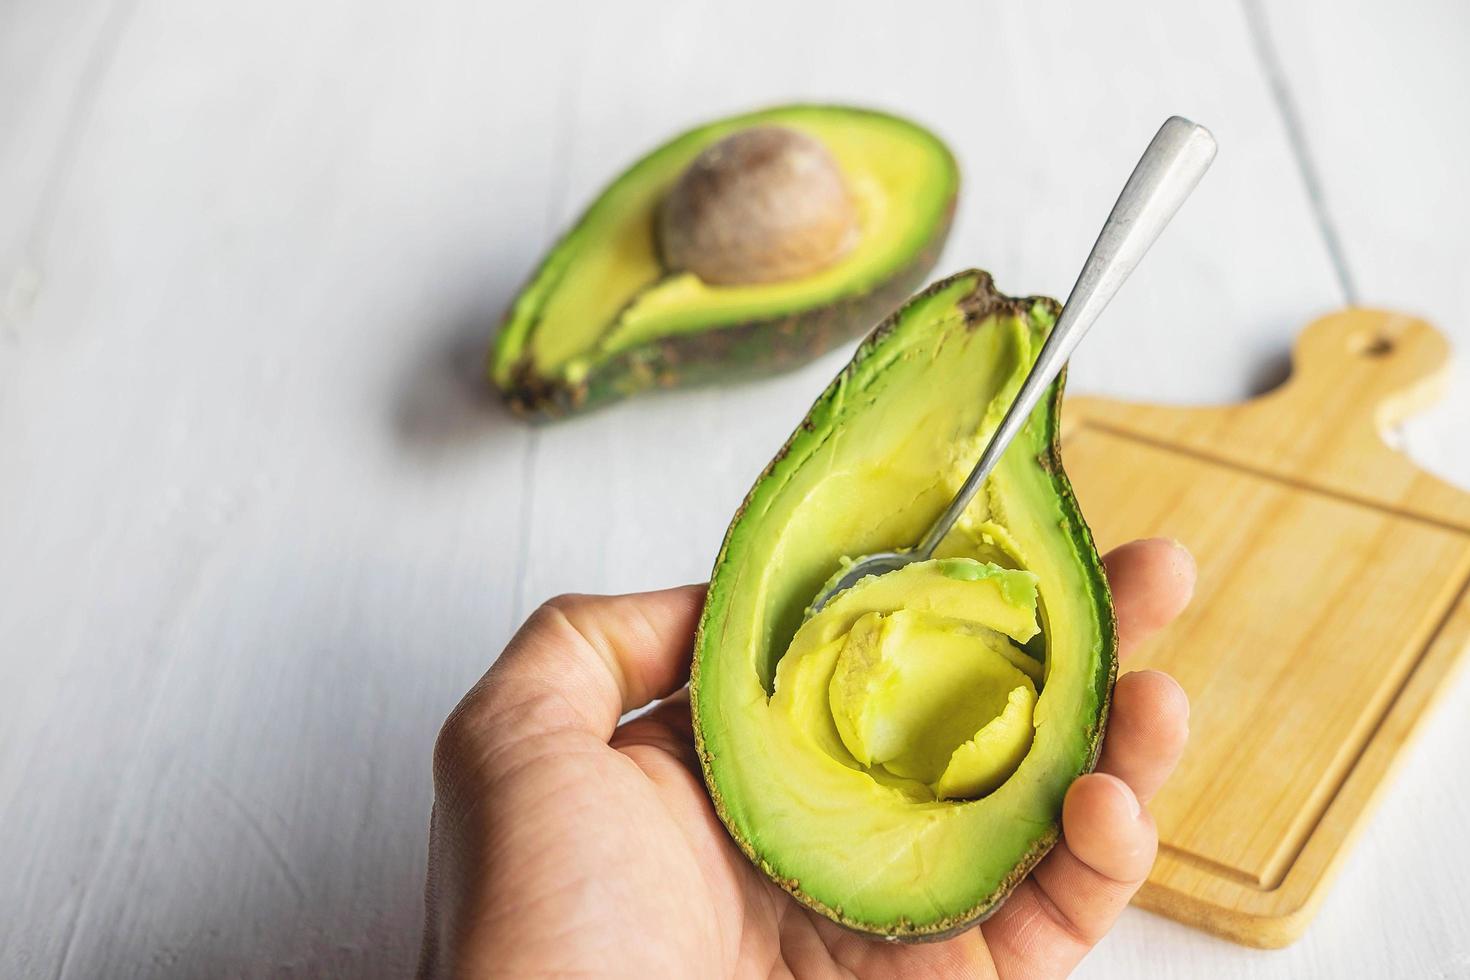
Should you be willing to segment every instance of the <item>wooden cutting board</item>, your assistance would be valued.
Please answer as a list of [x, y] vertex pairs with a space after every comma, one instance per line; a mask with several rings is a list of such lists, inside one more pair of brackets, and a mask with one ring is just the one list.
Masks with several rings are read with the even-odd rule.
[[1192, 697], [1191, 742], [1177, 773], [1153, 804], [1161, 836], [1160, 856], [1137, 904], [1249, 946], [1282, 947], [1301, 935], [1414, 731], [1470, 644], [1470, 495], [1425, 473], [1382, 441], [1379, 432], [1431, 401], [1449, 363], [1445, 338], [1422, 320], [1388, 312], [1352, 308], [1313, 322], [1297, 339], [1292, 377], [1281, 389], [1242, 405], [1200, 408], [1145, 406], [1086, 398], [1068, 400], [1063, 458], [1100, 549], [1145, 535], [1181, 539], [1198, 558], [1196, 598], [1179, 622], [1146, 646], [1127, 668], [1154, 667], [1175, 675]]

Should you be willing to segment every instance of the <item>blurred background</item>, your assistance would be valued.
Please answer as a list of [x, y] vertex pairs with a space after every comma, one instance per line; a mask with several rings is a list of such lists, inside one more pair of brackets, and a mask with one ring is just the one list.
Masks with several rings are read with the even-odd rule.
[[[786, 100], [847, 101], [909, 114], [949, 140], [964, 172], [955, 229], [934, 276], [979, 265], [1007, 292], [1064, 295], [1136, 156], [1165, 116], [1180, 112], [1212, 128], [1222, 147], [1215, 167], [1074, 359], [1071, 391], [1177, 404], [1239, 401], [1284, 379], [1293, 335], [1313, 317], [1352, 302], [1417, 312], [1470, 348], [1469, 7], [1459, 0], [1151, 3], [573, 3], [3, 0], [0, 4], [0, 677], [0, 975], [21, 977], [402, 976], [412, 971], [419, 939], [432, 739], [443, 717], [538, 601], [561, 591], [622, 592], [705, 578], [732, 510], [850, 348], [772, 380], [637, 399], [557, 426], [531, 427], [506, 415], [480, 378], [483, 353], [505, 304], [548, 245], [603, 185], [644, 151], [699, 121]], [[1084, 966], [1084, 976], [1470, 976], [1467, 744], [1470, 691], [1462, 680], [1442, 704], [1305, 938], [1284, 953], [1247, 951], [1135, 910]], [[1470, 488], [1470, 380], [1462, 360], [1444, 401], [1391, 436], [1423, 467]]]

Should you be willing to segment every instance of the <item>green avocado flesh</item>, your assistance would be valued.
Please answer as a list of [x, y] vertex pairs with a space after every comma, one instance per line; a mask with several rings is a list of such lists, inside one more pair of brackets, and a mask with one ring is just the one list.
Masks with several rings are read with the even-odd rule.
[[1001, 297], [983, 272], [970, 271], [937, 283], [901, 308], [865, 342], [758, 481], [731, 525], [716, 564], [696, 644], [691, 694], [701, 761], [715, 806], [736, 842], [768, 875], [810, 907], [856, 930], [901, 939], [937, 938], [970, 924], [992, 911], [1056, 840], [1063, 796], [1071, 782], [1095, 764], [1116, 664], [1115, 624], [1102, 566], [1060, 464], [1057, 446], [1061, 380], [1034, 413], [933, 559], [860, 581], [803, 622], [805, 608], [844, 560], [916, 542], [959, 487], [1018, 388], [1056, 316], [1054, 301]]
[[[878, 112], [845, 107], [800, 105], [782, 107], [721, 120], [684, 133], [642, 158], [605, 189], [572, 229], [551, 250], [509, 310], [490, 357], [490, 376], [517, 411], [561, 414], [645, 389], [771, 370], [800, 363], [865, 329], [895, 306], [926, 275], [946, 237], [959, 182], [953, 155], [936, 136], [908, 120]], [[705, 283], [690, 272], [673, 273], [664, 267], [655, 234], [657, 208], [685, 169], [703, 149], [743, 129], [768, 124], [799, 130], [819, 140], [835, 159], [858, 212], [859, 241], [849, 253], [822, 271], [790, 281], [722, 286]]]

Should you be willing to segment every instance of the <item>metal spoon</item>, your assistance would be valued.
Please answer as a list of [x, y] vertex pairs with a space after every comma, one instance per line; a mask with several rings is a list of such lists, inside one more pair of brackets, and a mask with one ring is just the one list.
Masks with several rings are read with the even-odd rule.
[[1018, 393], [962, 487], [916, 546], [900, 551], [882, 552], [860, 557], [835, 582], [816, 597], [806, 615], [814, 615], [835, 595], [866, 577], [891, 572], [910, 563], [928, 559], [977, 492], [1084, 335], [1203, 176], [1216, 154], [1216, 141], [1207, 129], [1176, 115], [1163, 124], [1136, 165], [1104, 225], [1058, 319]]

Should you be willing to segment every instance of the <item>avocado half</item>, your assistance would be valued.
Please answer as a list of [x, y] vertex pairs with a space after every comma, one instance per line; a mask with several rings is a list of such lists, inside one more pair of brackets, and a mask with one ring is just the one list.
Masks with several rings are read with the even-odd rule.
[[804, 621], [808, 604], [845, 559], [917, 542], [963, 481], [1009, 404], [1060, 310], [1053, 299], [1003, 297], [985, 272], [968, 271], [936, 283], [907, 302], [867, 338], [754, 485], [728, 529], [712, 578], [696, 641], [690, 693], [699, 757], [717, 813], [745, 854], [800, 903], [854, 930], [901, 941], [941, 938], [979, 921], [996, 908], [1057, 840], [1063, 798], [1072, 781], [1096, 763], [1116, 669], [1116, 623], [1103, 567], [1061, 465], [1058, 442], [1063, 380], [1059, 378], [932, 560], [863, 580]]
[[[909, 120], [881, 112], [841, 106], [793, 105], [727, 118], [688, 131], [643, 157], [607, 187], [549, 253], [510, 307], [489, 357], [489, 374], [511, 407], [520, 414], [557, 416], [645, 390], [759, 374], [796, 366], [869, 328], [925, 279], [946, 240], [959, 183], [956, 161], [939, 137]], [[659, 208], [690, 162], [714, 143], [754, 126], [781, 126], [814, 137], [827, 149], [841, 171], [857, 212], [859, 240], [839, 260], [815, 273], [786, 281], [715, 286], [690, 273], [669, 270], [662, 259], [656, 230]]]

